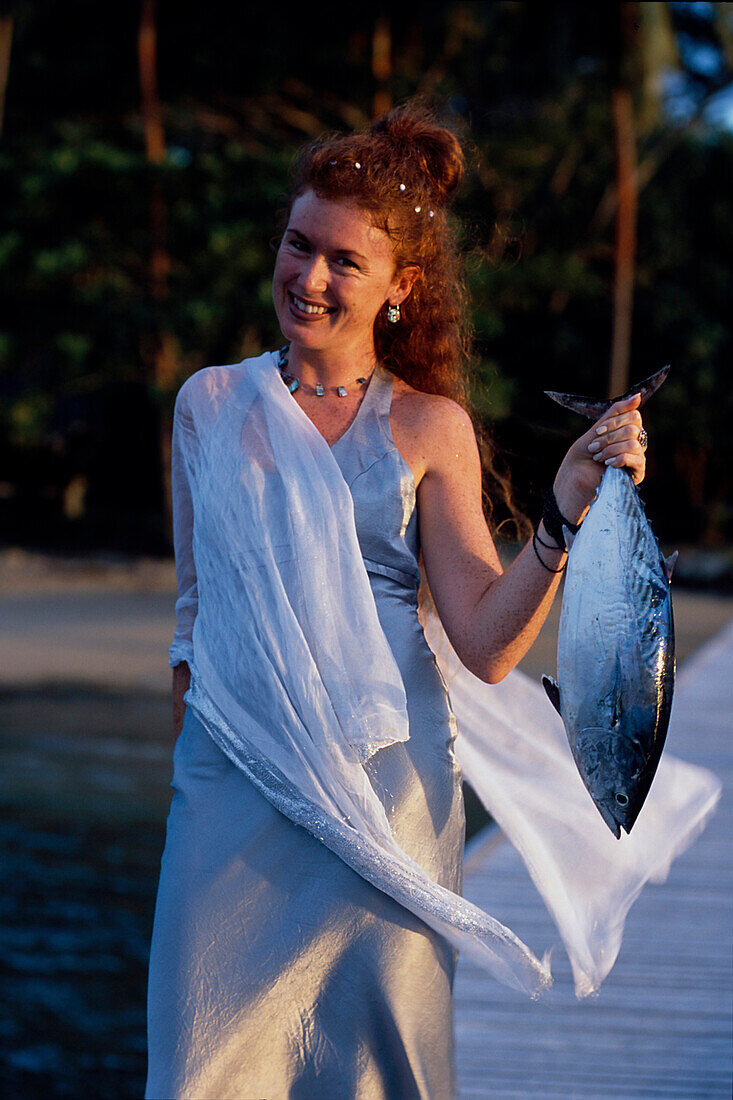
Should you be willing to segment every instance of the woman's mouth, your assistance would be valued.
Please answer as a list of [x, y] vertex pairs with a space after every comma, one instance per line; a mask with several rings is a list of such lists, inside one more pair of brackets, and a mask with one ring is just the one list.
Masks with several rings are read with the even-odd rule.
[[323, 305], [312, 303], [298, 297], [291, 292], [288, 293], [291, 310], [296, 316], [308, 317], [315, 319], [335, 312], [334, 308]]

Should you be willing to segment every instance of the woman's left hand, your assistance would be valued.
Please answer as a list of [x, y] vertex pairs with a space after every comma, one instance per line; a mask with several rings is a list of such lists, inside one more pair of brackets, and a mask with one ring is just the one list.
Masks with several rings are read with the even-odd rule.
[[639, 441], [642, 423], [639, 411], [640, 395], [636, 396], [614, 403], [604, 415], [570, 447], [561, 465], [554, 483], [554, 489], [560, 511], [572, 522], [579, 522], [592, 501], [606, 466], [627, 467], [635, 484], [640, 484], [644, 478], [646, 465], [645, 453]]

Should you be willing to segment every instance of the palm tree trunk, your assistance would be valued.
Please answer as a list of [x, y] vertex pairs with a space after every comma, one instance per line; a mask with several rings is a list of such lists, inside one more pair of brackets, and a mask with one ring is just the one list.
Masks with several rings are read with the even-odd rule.
[[637, 204], [636, 161], [631, 94], [628, 88], [613, 89], [613, 115], [614, 121], [618, 199], [616, 213], [615, 254], [613, 298], [613, 326], [609, 390], [609, 398], [623, 393], [628, 389], [632, 325], [636, 243]]
[[372, 38], [372, 74], [374, 78], [376, 89], [374, 94], [372, 110], [373, 118], [378, 118], [392, 108], [392, 99], [389, 83], [392, 71], [392, 41], [390, 20], [386, 14], [377, 17]]
[[[143, 0], [138, 33], [138, 65], [141, 96], [141, 110], [147, 159], [151, 165], [161, 165], [166, 159], [166, 147], [157, 79], [157, 0]], [[153, 385], [162, 402], [159, 411], [159, 452], [162, 480], [162, 491], [169, 544], [172, 540], [172, 503], [170, 477], [172, 422], [167, 400], [176, 378], [176, 345], [172, 336], [162, 324], [153, 335], [150, 352], [145, 355], [149, 359]], [[161, 308], [167, 296], [170, 259], [166, 246], [166, 211], [165, 196], [159, 183], [154, 181], [151, 188], [149, 209], [151, 240], [151, 249], [149, 265], [149, 285], [154, 302]]]
[[608, 388], [609, 398], [623, 393], [628, 389], [631, 344], [636, 247], [638, 192], [635, 131], [631, 84], [632, 56], [635, 47], [634, 34], [639, 25], [636, 19], [638, 8], [637, 3], [621, 3], [615, 86], [612, 90], [612, 108], [616, 169], [616, 189], [617, 193], [613, 298], [613, 322], [611, 358]]
[[5, 97], [9, 73], [13, 28], [13, 14], [0, 16], [0, 137], [2, 134], [5, 109]]

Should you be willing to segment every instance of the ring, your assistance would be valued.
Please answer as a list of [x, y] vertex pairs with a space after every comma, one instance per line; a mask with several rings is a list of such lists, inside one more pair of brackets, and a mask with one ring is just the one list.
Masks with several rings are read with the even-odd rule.
[[646, 451], [648, 444], [648, 435], [645, 429], [641, 427], [638, 437], [638, 442], [642, 449], [642, 451]]

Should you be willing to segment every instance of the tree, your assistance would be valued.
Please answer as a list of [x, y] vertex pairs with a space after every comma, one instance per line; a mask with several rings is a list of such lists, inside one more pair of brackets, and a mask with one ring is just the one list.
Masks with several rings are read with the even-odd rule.
[[[154, 173], [166, 161], [166, 147], [157, 77], [157, 0], [142, 0], [138, 37], [138, 60], [142, 115], [146, 154], [153, 173], [150, 186], [150, 237], [149, 285], [156, 316], [164, 311], [168, 290], [167, 284], [171, 263], [166, 246], [166, 205], [162, 186]], [[158, 324], [142, 347], [143, 358], [150, 363], [150, 372], [155, 392], [165, 399], [169, 397], [178, 373], [177, 341], [166, 327]], [[172, 502], [170, 476], [172, 423], [168, 402], [164, 400], [161, 404], [159, 446], [167, 528], [172, 531]]]
[[10, 64], [13, 29], [13, 13], [0, 14], [0, 135], [1, 137], [5, 112], [5, 100]]
[[[0, 330], [0, 478], [49, 541], [75, 524], [81, 541], [139, 549], [166, 546], [167, 530], [160, 485], [166, 483], [165, 423], [179, 382], [200, 366], [239, 359], [278, 341], [269, 288], [276, 209], [294, 150], [320, 131], [367, 123], [378, 92], [387, 104], [424, 92], [467, 140], [472, 165], [458, 204], [470, 257], [469, 278], [477, 335], [475, 398], [509, 457], [521, 497], [533, 511], [532, 486], [544, 488], [550, 463], [566, 443], [561, 412], [548, 409], [541, 391], [549, 387], [604, 393], [614, 317], [613, 286], [618, 267], [618, 172], [614, 142], [611, 40], [619, 6], [445, 3], [348, 9], [325, 0], [315, 36], [310, 13], [295, 11], [284, 30], [280, 10], [262, 5], [251, 12], [251, 34], [245, 42], [228, 34], [216, 4], [204, 22], [198, 5], [181, 0], [174, 15], [156, 4], [97, 6], [86, 0], [79, 5], [17, 5], [0, 162], [0, 274], [3, 315]], [[642, 4], [627, 78], [635, 136], [636, 240], [631, 242], [634, 318], [628, 353], [634, 379], [672, 359], [674, 372], [650, 410], [654, 440], [674, 454], [686, 492], [670, 501], [651, 471], [646, 492], [664, 504], [670, 525], [712, 536], [731, 522], [726, 504], [732, 456], [723, 416], [730, 342], [725, 323], [730, 207], [722, 182], [730, 171], [730, 139], [706, 114], [731, 75], [716, 5]], [[89, 481], [86, 511], [64, 529], [58, 517], [69, 484], [81, 470]], [[119, 432], [124, 471], [109, 442], [111, 423], [132, 412], [132, 439]], [[689, 454], [682, 454], [675, 433], [686, 397], [691, 430]], [[163, 422], [162, 441], [147, 425]], [[8, 530], [8, 497], [0, 506]]]
[[614, 78], [611, 92], [617, 191], [613, 302], [613, 323], [608, 397], [624, 394], [628, 390], [634, 289], [634, 268], [636, 249], [636, 225], [638, 202], [636, 150], [633, 99], [633, 74], [636, 49], [636, 36], [640, 27], [640, 5], [636, 3], [620, 3], [613, 70]]

